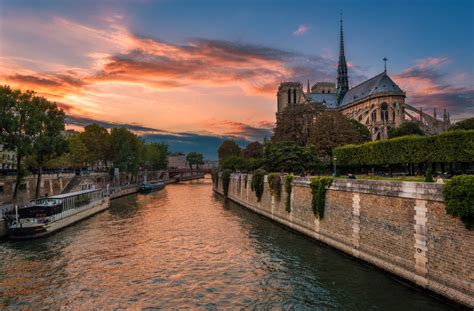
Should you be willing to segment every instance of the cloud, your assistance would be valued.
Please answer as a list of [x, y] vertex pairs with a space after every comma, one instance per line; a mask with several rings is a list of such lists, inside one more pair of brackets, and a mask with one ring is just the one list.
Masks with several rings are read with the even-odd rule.
[[204, 154], [206, 159], [217, 159], [217, 149], [224, 140], [230, 139], [235, 141], [242, 147], [246, 146], [250, 141], [261, 140], [271, 132], [272, 122], [262, 121], [260, 124], [264, 127], [260, 128], [237, 122], [227, 121], [221, 123], [229, 129], [228, 133], [221, 135], [217, 135], [210, 133], [172, 132], [144, 126], [137, 124], [117, 123], [93, 119], [85, 117], [67, 116], [66, 123], [68, 128], [80, 129], [91, 124], [97, 124], [107, 129], [123, 127], [128, 129], [140, 136], [147, 142], [160, 142], [168, 144], [170, 148], [173, 152], [182, 152], [186, 153], [196, 151]]
[[296, 29], [293, 33], [294, 36], [300, 36], [304, 34], [310, 30], [310, 27], [309, 27], [305, 25], [300, 25], [297, 30]]
[[450, 83], [449, 77], [443, 70], [443, 66], [451, 61], [446, 57], [432, 57], [416, 61], [415, 65], [404, 70], [393, 77], [397, 82], [407, 93], [407, 103], [414, 106], [424, 108], [427, 112], [436, 107], [439, 110], [447, 109], [451, 114], [451, 119], [457, 120], [468, 117], [474, 116], [474, 89], [472, 85], [459, 83], [466, 81], [466, 73], [460, 73], [455, 76], [459, 77], [455, 85]]

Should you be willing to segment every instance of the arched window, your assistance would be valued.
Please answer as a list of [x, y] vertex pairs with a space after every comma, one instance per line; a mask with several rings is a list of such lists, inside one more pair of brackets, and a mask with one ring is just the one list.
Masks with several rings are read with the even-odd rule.
[[296, 103], [297, 102], [296, 97], [296, 89], [293, 89], [293, 97], [294, 95], [293, 100], [294, 98], [294, 103]]
[[289, 88], [287, 92], [288, 92], [288, 103], [291, 103], [291, 91]]
[[388, 107], [387, 103], [383, 103], [381, 106], [381, 118], [384, 123], [388, 123], [389, 115], [388, 111]]
[[371, 108], [372, 112], [371, 113], [371, 119], [372, 123], [376, 122], [376, 117], [377, 111], [378, 110], [374, 109], [374, 105], [372, 105]]

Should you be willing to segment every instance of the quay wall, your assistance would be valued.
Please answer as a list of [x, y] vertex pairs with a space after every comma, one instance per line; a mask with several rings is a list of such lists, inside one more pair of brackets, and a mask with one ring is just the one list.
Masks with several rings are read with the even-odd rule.
[[[365, 261], [425, 288], [472, 308], [474, 307], [474, 231], [467, 230], [459, 219], [446, 214], [445, 207], [441, 191], [442, 185], [430, 183], [398, 182], [386, 181], [336, 179], [327, 191], [324, 217], [320, 219], [314, 215], [311, 205], [312, 197], [309, 178], [297, 178], [292, 182], [291, 203], [291, 211], [287, 212], [285, 208], [286, 192], [282, 188], [280, 200], [270, 194], [268, 183], [265, 178], [263, 197], [259, 203], [251, 187], [251, 175], [243, 174], [232, 174], [229, 186], [228, 199], [317, 240]], [[222, 184], [219, 179], [213, 190], [223, 195]]]

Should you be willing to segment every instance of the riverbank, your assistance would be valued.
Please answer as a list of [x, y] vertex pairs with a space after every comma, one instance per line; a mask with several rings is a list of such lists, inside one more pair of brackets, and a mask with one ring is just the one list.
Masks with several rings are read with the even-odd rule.
[[[474, 308], [474, 291], [472, 278], [474, 251], [474, 232], [466, 229], [460, 220], [446, 214], [440, 185], [423, 183], [336, 179], [326, 194], [324, 218], [319, 220], [314, 214], [311, 205], [312, 196], [308, 178], [300, 178], [293, 181], [290, 202], [290, 213], [285, 208], [286, 193], [283, 189], [279, 200], [271, 195], [268, 184], [265, 178], [263, 195], [259, 203], [251, 187], [251, 175], [241, 174], [233, 174], [230, 181], [228, 199], [317, 240], [381, 268], [450, 299]], [[214, 191], [223, 194], [222, 184], [220, 181]]]

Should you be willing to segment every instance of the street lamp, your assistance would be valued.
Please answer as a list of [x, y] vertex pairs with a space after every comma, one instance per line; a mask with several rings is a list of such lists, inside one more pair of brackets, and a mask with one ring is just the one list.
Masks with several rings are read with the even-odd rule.
[[336, 163], [337, 159], [335, 155], [333, 158], [333, 165], [334, 169], [333, 173], [333, 177], [336, 177], [337, 172], [336, 169]]

